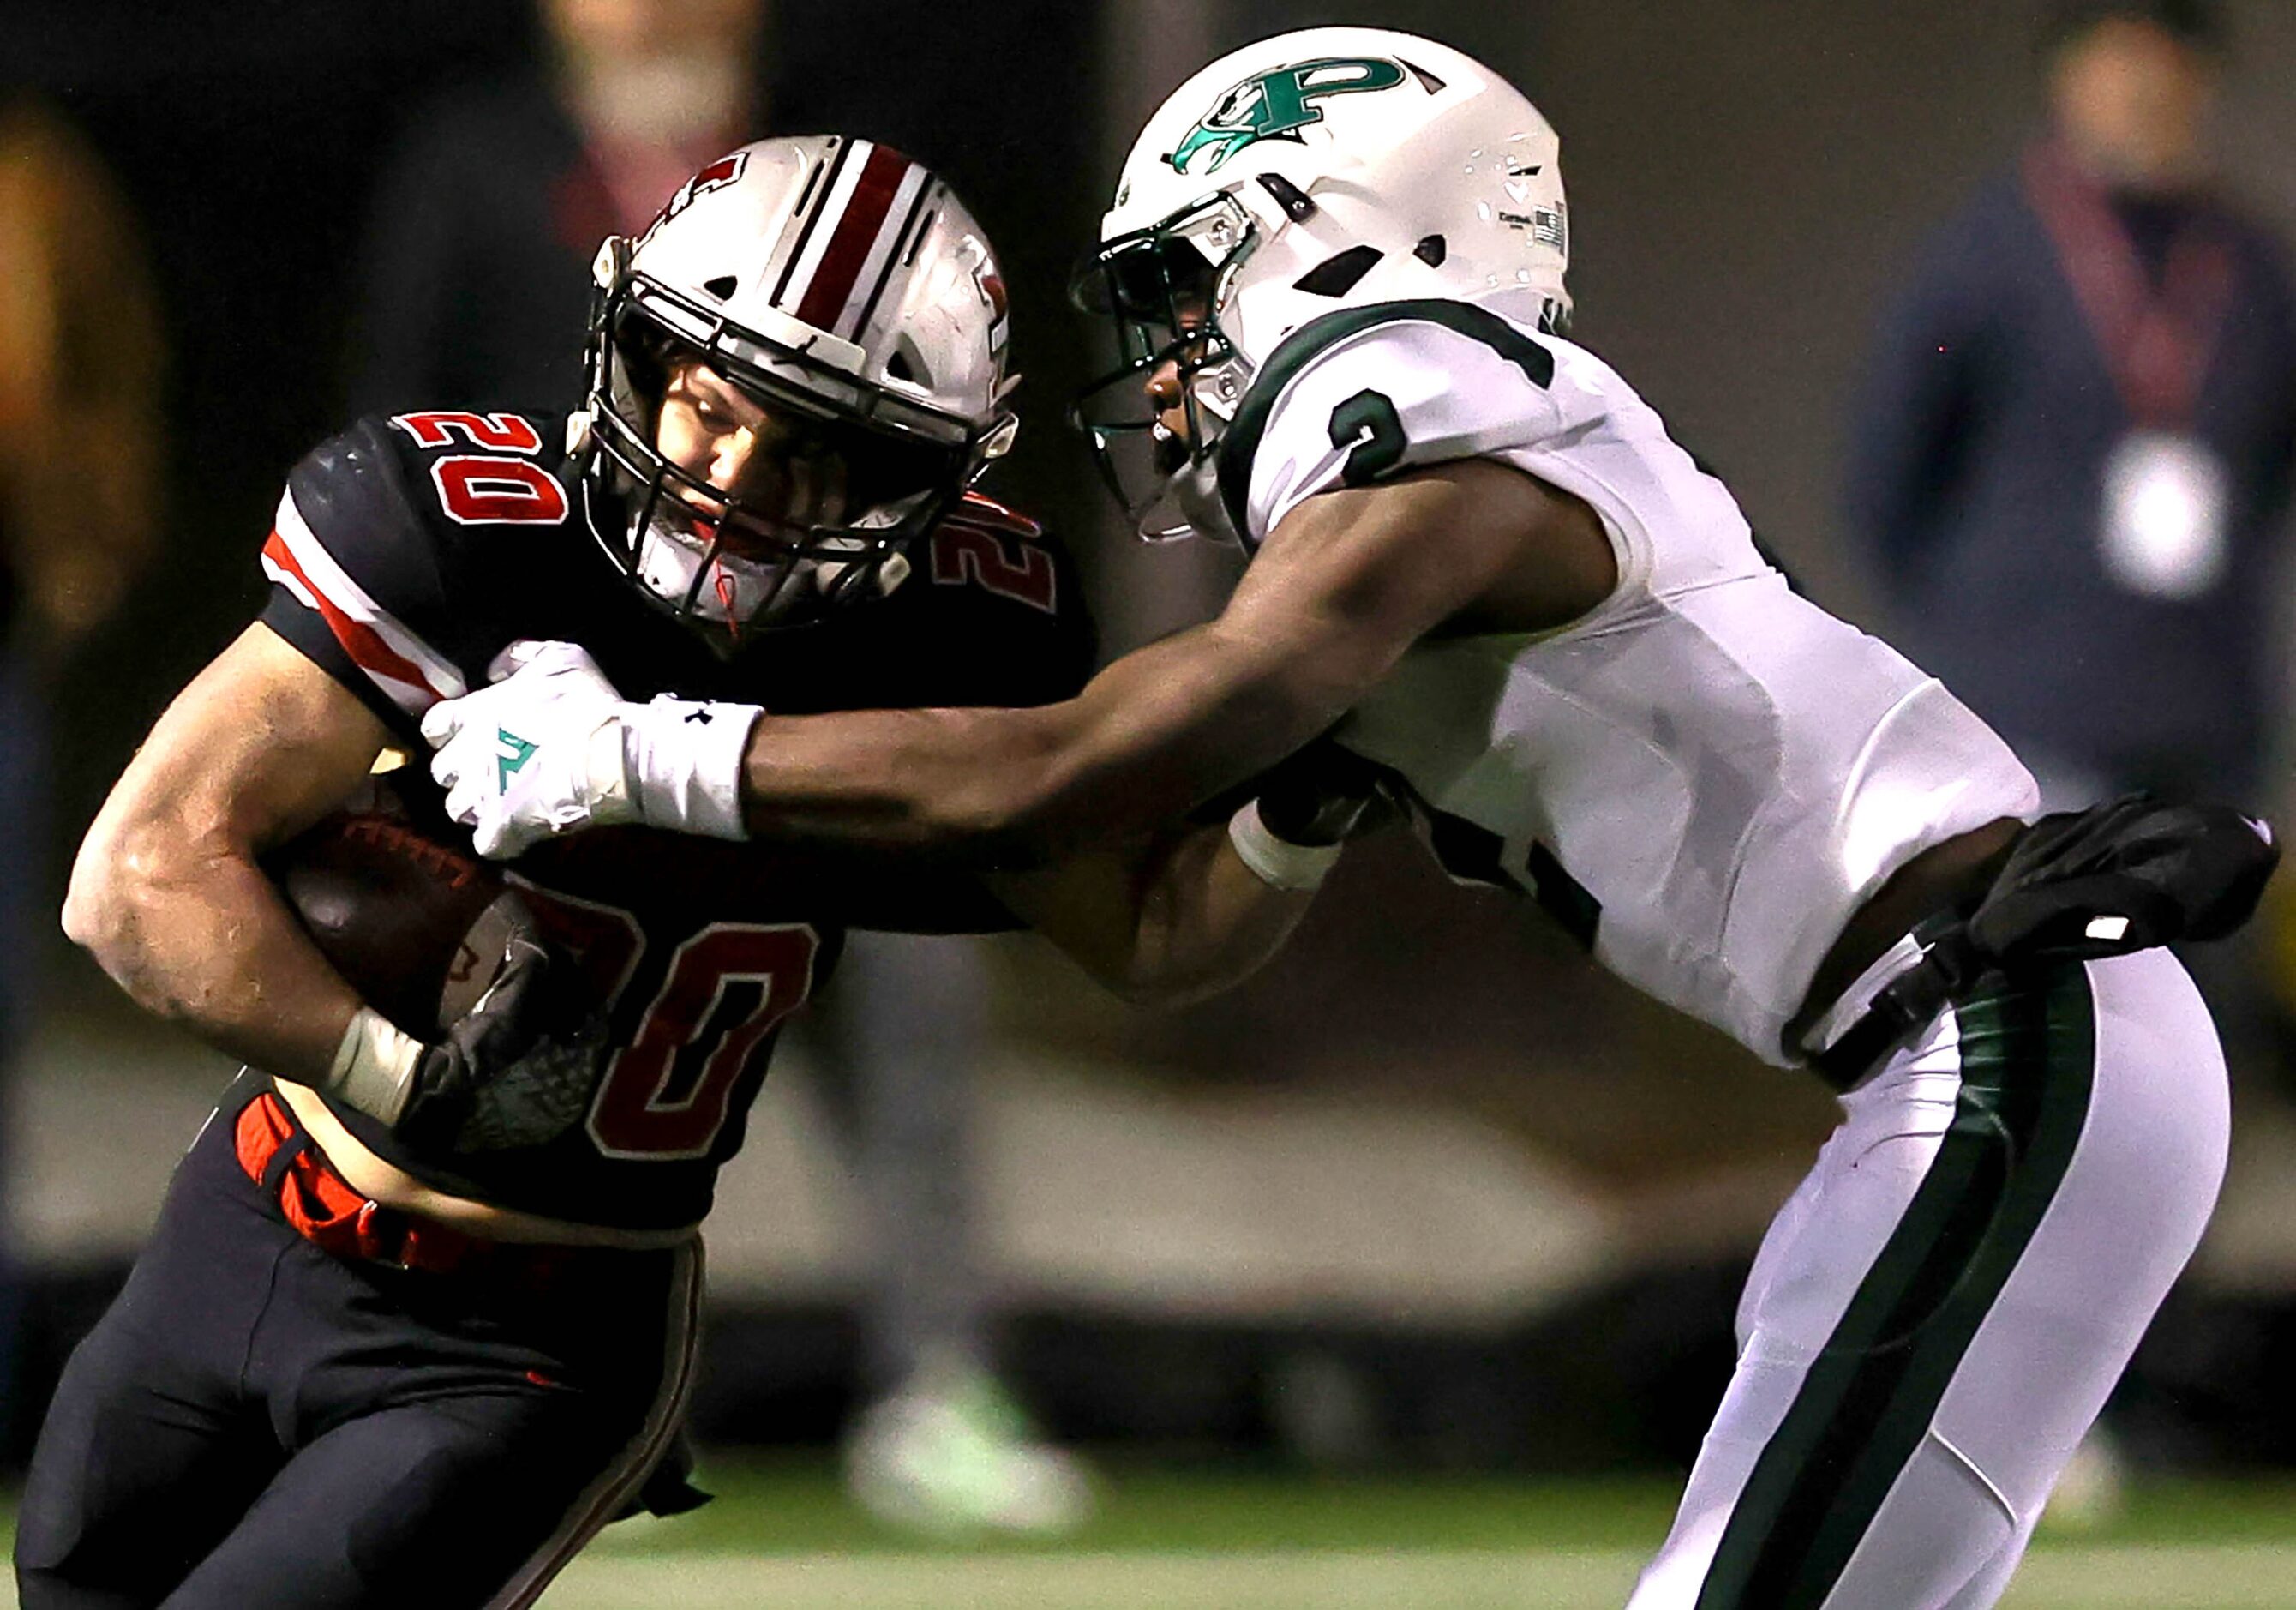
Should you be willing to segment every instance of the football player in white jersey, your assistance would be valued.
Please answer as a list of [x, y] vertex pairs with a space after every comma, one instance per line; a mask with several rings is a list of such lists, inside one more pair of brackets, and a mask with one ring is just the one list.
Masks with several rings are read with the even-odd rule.
[[[1797, 595], [1758, 548], [1736, 505], [1612, 368], [1565, 337], [1568, 225], [1553, 129], [1519, 93], [1455, 50], [1386, 29], [1320, 29], [1264, 41], [1206, 67], [1160, 109], [1129, 156], [1087, 281], [1134, 360], [1103, 396], [1144, 405], [1128, 424], [1094, 404], [1086, 421], [1119, 489], [1128, 445], [1155, 473], [1134, 507], [1145, 535], [1214, 532], [1242, 542], [1251, 562], [1220, 617], [1117, 661], [1070, 702], [1029, 711], [896, 711], [787, 719], [751, 711], [739, 761], [649, 752], [644, 776], [627, 776], [619, 735], [635, 709], [523, 675], [435, 710], [424, 726], [451, 805], [490, 854], [594, 821], [666, 819], [693, 796], [737, 802], [748, 834], [1032, 858], [1182, 813], [1323, 731], [1386, 773], [1453, 874], [1533, 893], [1619, 974], [1782, 1064], [1811, 1064], [1843, 1091], [1844, 1121], [1767, 1235], [1742, 1301], [1738, 1365], [1665, 1546], [1640, 1579], [1632, 1610], [1976, 1610], [2001, 1595], [2054, 1483], [2197, 1242], [2218, 1188], [2226, 1143], [2226, 1070], [2203, 1005], [2159, 937], [2202, 928], [2188, 890], [2113, 881], [2206, 859], [2146, 806], [2033, 829], [2034, 782], [2007, 747], [1931, 677]], [[1232, 836], [1269, 883], [1312, 886], [1340, 852], [1316, 823], [1270, 822], [1247, 806]], [[509, 731], [540, 746], [505, 791], [493, 751]]]

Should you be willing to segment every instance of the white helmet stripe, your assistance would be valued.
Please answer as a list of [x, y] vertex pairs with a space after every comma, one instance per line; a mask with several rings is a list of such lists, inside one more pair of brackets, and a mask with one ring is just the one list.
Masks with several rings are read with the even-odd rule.
[[775, 304], [795, 316], [803, 304], [846, 215], [865, 171], [876, 149], [873, 141], [851, 140], [837, 153], [834, 166], [806, 225], [802, 243], [775, 293]]
[[769, 300], [775, 306], [785, 308], [792, 293], [792, 282], [802, 264], [809, 276], [812, 266], [806, 264], [809, 248], [818, 234], [826, 212], [829, 193], [837, 188], [857, 144], [866, 149], [870, 142], [832, 139], [823, 174], [808, 178], [798, 212], [791, 220], [797, 231]]

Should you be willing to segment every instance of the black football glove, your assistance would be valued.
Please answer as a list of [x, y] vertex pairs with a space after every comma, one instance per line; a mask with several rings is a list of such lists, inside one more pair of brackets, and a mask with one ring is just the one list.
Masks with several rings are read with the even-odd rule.
[[1258, 779], [1256, 797], [1261, 823], [1280, 841], [1305, 847], [1325, 847], [1341, 843], [1382, 826], [1390, 814], [1381, 789], [1384, 770], [1327, 738], [1318, 738], [1292, 754]]
[[2177, 941], [2219, 940], [2238, 929], [2252, 915], [2280, 855], [2268, 827], [2226, 807], [2168, 801], [2136, 793], [2084, 811], [2043, 817], [2018, 840], [1999, 876], [1968, 922], [1968, 934], [1982, 955], [2005, 961], [2102, 957]]
[[2020, 835], [1990, 887], [1966, 918], [1937, 932], [1919, 962], [1877, 994], [1865, 1017], [1826, 1053], [1826, 1059], [1843, 1070], [1862, 1070], [1932, 1018], [1948, 1002], [1965, 998], [1988, 973], [2116, 956], [2179, 941], [2222, 940], [2248, 921], [2279, 860], [2279, 850], [2267, 825], [2226, 807], [2170, 802], [2136, 793], [2085, 810], [2045, 816]]
[[405, 1108], [393, 1127], [394, 1135], [417, 1149], [458, 1154], [545, 1145], [583, 1120], [609, 1056], [604, 1012], [578, 966], [544, 941], [521, 908], [504, 942], [503, 964], [494, 981], [471, 1009], [421, 1053]]

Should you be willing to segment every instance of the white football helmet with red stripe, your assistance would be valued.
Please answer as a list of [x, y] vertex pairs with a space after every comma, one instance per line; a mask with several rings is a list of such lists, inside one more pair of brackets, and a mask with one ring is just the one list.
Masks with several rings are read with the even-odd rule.
[[[570, 449], [583, 456], [593, 533], [648, 595], [681, 617], [742, 629], [816, 620], [825, 606], [888, 591], [907, 570], [904, 554], [1011, 441], [1005, 286], [979, 224], [939, 177], [898, 152], [870, 141], [830, 136], [767, 139], [741, 148], [696, 173], [636, 242], [609, 238], [595, 264], [599, 298], [590, 341], [586, 409], [572, 420]], [[810, 481], [840, 489], [807, 508], [766, 507], [664, 458], [654, 438], [668, 365], [694, 356], [768, 410], [803, 455], [834, 464]]]

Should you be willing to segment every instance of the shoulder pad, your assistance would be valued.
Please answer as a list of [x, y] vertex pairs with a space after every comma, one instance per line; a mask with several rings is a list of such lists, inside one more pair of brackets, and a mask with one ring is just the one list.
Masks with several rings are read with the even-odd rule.
[[[411, 719], [437, 700], [460, 695], [498, 645], [510, 600], [492, 581], [500, 567], [484, 562], [521, 528], [555, 536], [570, 513], [570, 495], [552, 472], [563, 457], [555, 420], [444, 411], [367, 418], [310, 452], [291, 472], [262, 565], [286, 599], [266, 618], [311, 651], [357, 677]], [[496, 555], [514, 567], [513, 553]]]
[[[1552, 421], [1556, 359], [1549, 347], [1486, 308], [1433, 298], [1341, 308], [1306, 323], [1283, 341], [1261, 366], [1218, 448], [1219, 492], [1235, 530], [1250, 547], [1300, 497], [1333, 487], [1365, 485], [1397, 470], [1468, 457], [1536, 438]], [[1263, 523], [1252, 521], [1255, 502], [1262, 505]]]

